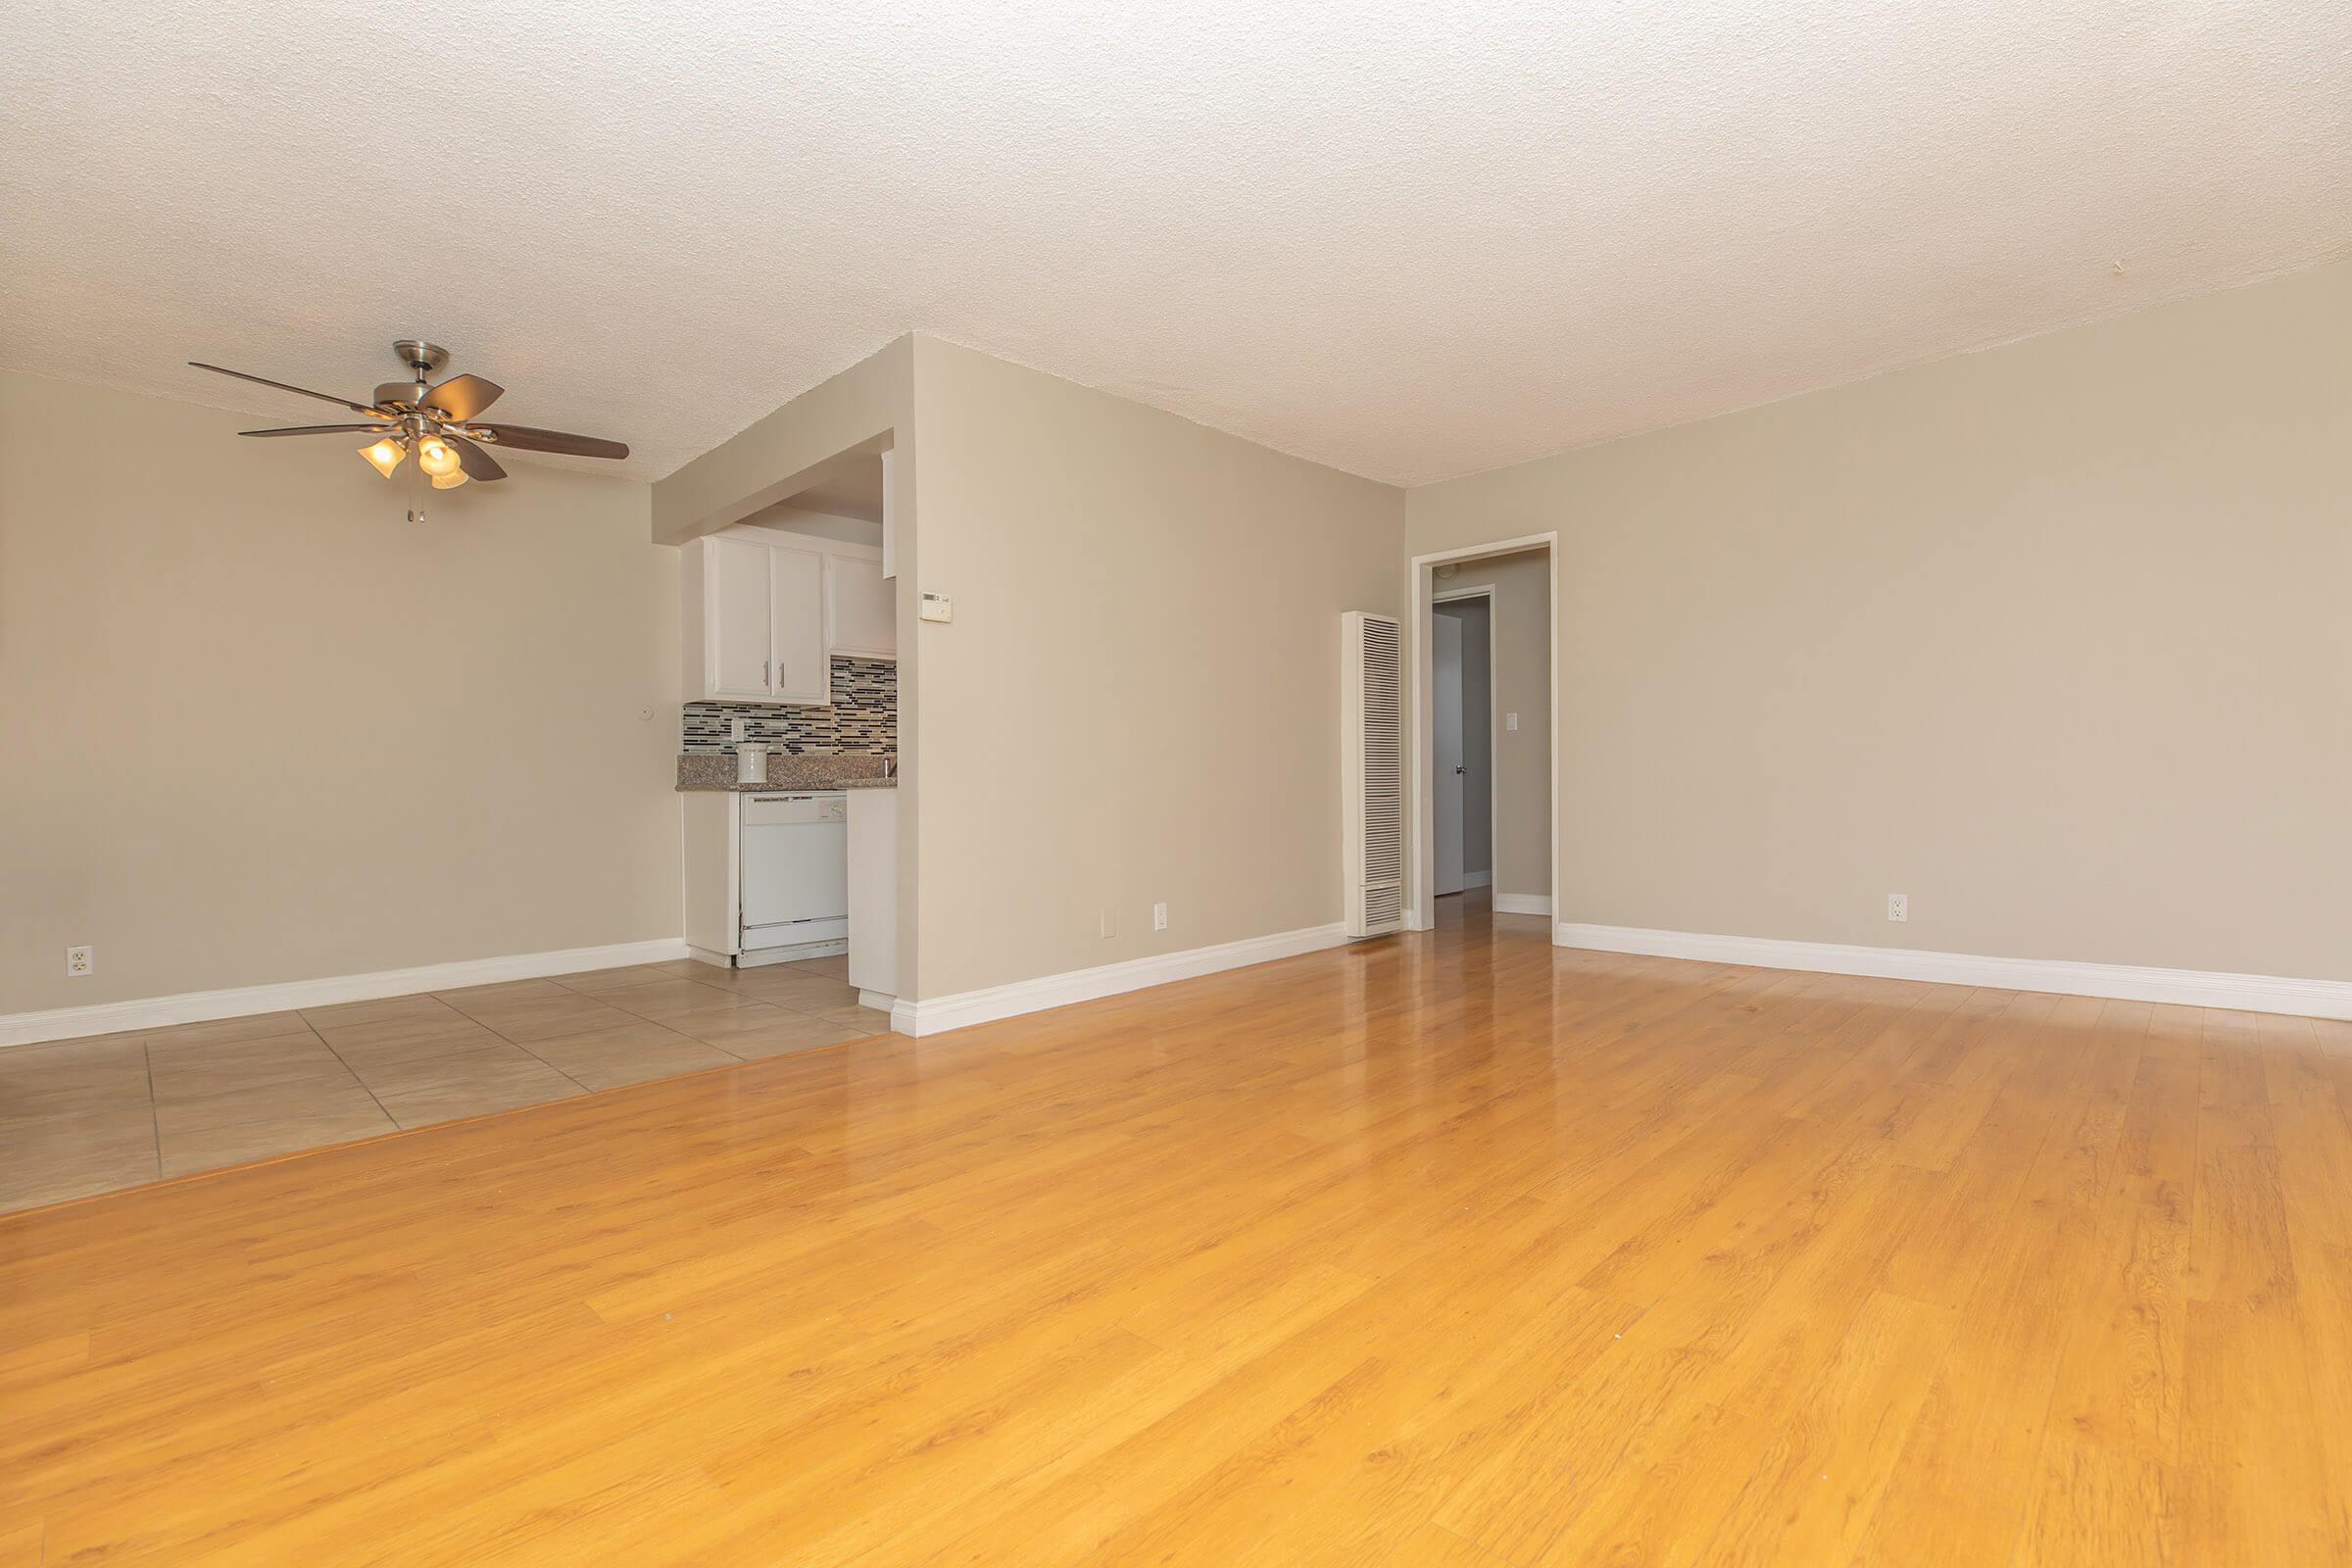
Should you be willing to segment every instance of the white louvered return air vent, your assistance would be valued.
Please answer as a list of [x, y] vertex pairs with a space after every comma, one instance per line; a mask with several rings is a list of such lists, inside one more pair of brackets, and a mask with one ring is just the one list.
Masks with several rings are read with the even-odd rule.
[[1403, 929], [1403, 783], [1400, 624], [1396, 619], [1357, 612], [1343, 612], [1342, 775], [1346, 924], [1348, 935], [1359, 938]]

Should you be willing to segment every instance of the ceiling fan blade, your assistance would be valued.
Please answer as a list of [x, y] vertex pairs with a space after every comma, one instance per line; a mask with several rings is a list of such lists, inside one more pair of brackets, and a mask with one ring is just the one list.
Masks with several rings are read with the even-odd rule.
[[507, 472], [482, 446], [464, 437], [450, 434], [446, 437], [459, 453], [462, 470], [472, 480], [482, 482], [495, 481], [507, 477]]
[[421, 400], [425, 406], [440, 410], [446, 418], [460, 421], [470, 420], [496, 401], [504, 389], [482, 377], [468, 373], [456, 376], [431, 388]]
[[294, 427], [283, 427], [243, 431], [237, 432], [243, 436], [269, 437], [356, 432], [374, 433], [396, 428], [388, 424], [365, 424], [351, 423]]
[[373, 415], [376, 411], [368, 405], [358, 403], [339, 397], [201, 362], [186, 362], [192, 367], [332, 403], [357, 413]]
[[496, 444], [520, 450], [612, 459], [626, 459], [630, 449], [624, 443], [576, 434], [517, 425], [489, 424], [475, 426], [477, 431]]

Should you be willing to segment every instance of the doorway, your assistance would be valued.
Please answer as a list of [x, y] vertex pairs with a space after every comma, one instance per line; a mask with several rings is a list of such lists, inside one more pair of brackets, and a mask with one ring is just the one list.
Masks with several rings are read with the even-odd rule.
[[1432, 621], [1433, 835], [1433, 891], [1439, 898], [1492, 884], [1495, 795], [1494, 650], [1492, 636], [1493, 593], [1484, 587], [1437, 593]]
[[[1429, 929], [1436, 923], [1437, 899], [1480, 886], [1477, 846], [1484, 839], [1494, 913], [1557, 918], [1560, 895], [1557, 535], [1546, 533], [1412, 556], [1409, 563], [1409, 619], [1408, 929]], [[1473, 708], [1469, 622], [1478, 616], [1473, 600], [1486, 606], [1486, 742], [1481, 746]], [[1470, 781], [1483, 754], [1488, 774], [1485, 835], [1476, 832], [1476, 794]], [[1446, 692], [1441, 697], [1440, 661], [1445, 661]]]

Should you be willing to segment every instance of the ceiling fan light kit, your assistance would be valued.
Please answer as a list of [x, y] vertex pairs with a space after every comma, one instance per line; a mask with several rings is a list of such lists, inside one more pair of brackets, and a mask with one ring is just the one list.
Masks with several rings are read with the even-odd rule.
[[[412, 380], [380, 383], [366, 404], [201, 362], [188, 362], [196, 368], [332, 403], [366, 418], [369, 422], [274, 428], [239, 432], [244, 436], [267, 437], [333, 433], [364, 433], [375, 438], [357, 450], [385, 479], [391, 479], [413, 450], [420, 472], [436, 490], [454, 489], [473, 480], [491, 482], [507, 478], [506, 470], [485, 449], [490, 446], [619, 460], [630, 454], [624, 443], [534, 427], [474, 422], [504, 392], [498, 385], [468, 372], [435, 383], [431, 379], [450, 362], [448, 350], [422, 340], [401, 339], [392, 347], [412, 374]], [[422, 512], [412, 508], [410, 520], [422, 520]]]

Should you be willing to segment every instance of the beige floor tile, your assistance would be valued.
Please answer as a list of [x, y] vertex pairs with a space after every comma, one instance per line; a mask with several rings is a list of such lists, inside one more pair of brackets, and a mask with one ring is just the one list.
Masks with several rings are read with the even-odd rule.
[[151, 1109], [142, 1105], [0, 1121], [0, 1210], [24, 1208], [152, 1181], [159, 1175], [156, 1133]]
[[754, 1032], [804, 1016], [760, 1003], [748, 1002], [742, 1005], [722, 1011], [710, 1011], [680, 1016], [667, 1020], [666, 1026], [686, 1036], [709, 1043], [721, 1044], [730, 1036]]
[[[785, 1012], [779, 1009], [760, 1024], [733, 1030], [710, 1043], [741, 1058], [754, 1059], [858, 1039], [865, 1032], [806, 1014]], [[710, 1020], [690, 1020], [687, 1028]]]
[[745, 972], [726, 965], [710, 963], [697, 958], [684, 958], [642, 966], [649, 972], [662, 977], [693, 979], [710, 979], [722, 983], [726, 977]]
[[647, 1020], [631, 1019], [626, 1025], [531, 1043], [529, 1051], [586, 1087], [600, 1090], [736, 1064], [738, 1057]]
[[306, 1035], [310, 1030], [302, 1014], [294, 1010], [172, 1026], [143, 1032], [142, 1037], [148, 1045], [192, 1046], [241, 1042], [277, 1037]]
[[813, 976], [777, 976], [747, 981], [743, 990], [763, 1002], [807, 1011], [857, 1005], [859, 992], [846, 982]]
[[310, 1026], [323, 1033], [326, 1028], [432, 1015], [448, 1010], [445, 1004], [430, 995], [411, 995], [302, 1009], [301, 1015]]
[[570, 994], [567, 989], [552, 979], [535, 978], [441, 991], [431, 994], [438, 1000], [469, 1012], [477, 1005], [504, 1004], [550, 997], [563, 997]]
[[222, 1093], [241, 1088], [262, 1089], [312, 1082], [352, 1082], [350, 1070], [324, 1042], [308, 1032], [301, 1035], [208, 1046], [149, 1047], [148, 1054], [152, 1092], [159, 1102]]
[[624, 966], [553, 977], [554, 981], [566, 989], [590, 995], [673, 977], [665, 964]]
[[148, 1097], [146, 1051], [136, 1038], [112, 1036], [0, 1050], [0, 1118], [58, 1115], [145, 1103]]
[[336, 1079], [308, 1079], [291, 1082], [229, 1083], [206, 1093], [159, 1097], [153, 1111], [168, 1156], [175, 1135], [257, 1122], [296, 1122], [306, 1119], [338, 1120], [380, 1112], [380, 1107], [361, 1082], [346, 1070]]
[[643, 1021], [593, 997], [559, 989], [553, 994], [513, 1000], [455, 1004], [476, 1021], [504, 1038], [520, 1043], [579, 1034]]
[[361, 1100], [341, 1109], [200, 1126], [164, 1126], [161, 1130], [162, 1168], [166, 1176], [184, 1175], [352, 1141], [398, 1130], [391, 1118], [363, 1093]]
[[508, 1044], [496, 1034], [450, 1008], [432, 1016], [326, 1028], [321, 1031], [327, 1044], [352, 1069], [363, 1073], [369, 1066], [457, 1054], [486, 1046]]
[[756, 1004], [756, 1000], [730, 990], [682, 979], [671, 979], [601, 994], [598, 1000], [641, 1017], [668, 1023], [684, 1017], [726, 1011]]
[[811, 1014], [827, 1021], [856, 1029], [861, 1034], [877, 1034], [890, 1032], [892, 1026], [889, 1012], [858, 1005], [820, 1009]]
[[501, 1042], [499, 1052], [484, 1051], [464, 1055], [400, 1063], [361, 1071], [368, 1088], [402, 1127], [416, 1127], [562, 1099], [582, 1093], [581, 1086], [561, 1071], [517, 1047]]

